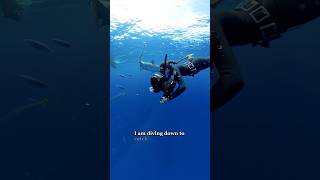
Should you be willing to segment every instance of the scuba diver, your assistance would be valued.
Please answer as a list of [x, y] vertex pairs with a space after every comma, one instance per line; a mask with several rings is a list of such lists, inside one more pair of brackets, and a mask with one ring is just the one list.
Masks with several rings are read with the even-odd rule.
[[[149, 90], [155, 93], [162, 91], [164, 93], [160, 99], [160, 104], [166, 103], [166, 102], [175, 98], [180, 95], [185, 91], [186, 87], [185, 83], [182, 77], [185, 76], [193, 76], [202, 70], [210, 67], [210, 58], [193, 58], [192, 55], [194, 54], [190, 54], [183, 58], [177, 61], [167, 61], [167, 55], [166, 53], [164, 62], [160, 66], [160, 71], [153, 74], [150, 80], [151, 86]], [[184, 60], [187, 60], [184, 64], [178, 64]], [[178, 84], [178, 87], [175, 86]]]
[[232, 51], [231, 46], [251, 44], [254, 46], [259, 45], [268, 48], [270, 41], [280, 38], [282, 33], [284, 33], [292, 28], [308, 22], [316, 18], [320, 15], [320, 0], [243, 0], [234, 10], [227, 10], [216, 13], [215, 8], [222, 0], [211, 0], [211, 31], [211, 49], [210, 47], [212, 61], [211, 62], [211, 74], [216, 70], [219, 77], [216, 83], [211, 83], [210, 95], [211, 111], [215, 111], [230, 100], [240, 91], [244, 84], [241, 74], [239, 65], [236, 61]]

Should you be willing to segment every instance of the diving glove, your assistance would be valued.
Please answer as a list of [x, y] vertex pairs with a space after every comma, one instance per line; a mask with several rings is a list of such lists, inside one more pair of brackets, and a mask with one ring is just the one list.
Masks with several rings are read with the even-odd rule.
[[163, 104], [169, 101], [171, 99], [168, 97], [163, 97], [165, 96], [161, 97], [160, 102], [162, 104]]

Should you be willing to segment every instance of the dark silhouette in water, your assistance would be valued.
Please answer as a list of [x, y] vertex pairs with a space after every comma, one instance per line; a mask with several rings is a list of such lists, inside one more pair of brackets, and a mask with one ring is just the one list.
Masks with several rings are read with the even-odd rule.
[[109, 17], [109, 1], [95, 0], [90, 0], [89, 2], [95, 18], [96, 22], [96, 24], [97, 28], [101, 28], [107, 25]]
[[48, 99], [46, 98], [44, 98], [44, 99], [27, 104], [17, 108], [3, 116], [3, 117], [0, 118], [0, 122], [7, 121], [5, 120], [11, 119], [17, 116], [21, 113], [32, 109], [39, 106], [47, 107], [48, 103]]
[[[185, 83], [182, 76], [194, 76], [199, 72], [205, 69], [210, 67], [210, 58], [192, 58], [192, 54], [188, 55], [184, 58], [177, 61], [171, 61], [167, 62], [167, 53], [164, 61], [160, 66], [160, 72], [154, 73], [150, 80], [151, 84], [150, 91], [156, 93], [162, 91], [163, 93], [162, 98], [161, 96], [160, 103], [162, 104], [179, 96], [185, 91], [186, 87]], [[187, 59], [187, 61], [183, 64], [177, 64], [181, 61]], [[176, 88], [176, 84], [179, 86]]]
[[214, 9], [216, 6], [218, 1], [211, 1], [211, 44], [211, 56], [213, 60], [212, 62], [218, 71], [219, 77], [218, 81], [212, 86], [210, 91], [211, 95], [211, 111], [218, 109], [230, 100], [240, 91], [244, 84], [241, 75], [240, 68], [236, 61], [230, 46], [243, 45], [251, 43], [253, 46], [260, 45], [267, 48], [272, 40], [280, 38], [282, 33], [285, 33], [289, 29], [308, 22], [316, 18], [320, 15], [320, 5], [319, 1], [305, 0], [245, 0], [232, 10], [226, 10], [220, 13], [215, 13]]
[[221, 3], [221, 0], [211, 0], [211, 7], [215, 8], [215, 6], [216, 8], [218, 4]]
[[70, 42], [60, 39], [54, 38], [53, 37], [52, 41], [57, 44], [63, 47], [68, 47], [68, 48], [72, 46]]
[[25, 39], [24, 41], [31, 47], [37, 50], [47, 52], [52, 52], [54, 51], [50, 48], [44, 43], [36, 40], [30, 39]]
[[18, 76], [23, 79], [28, 83], [31, 85], [36, 86], [34, 87], [47, 88], [49, 87], [48, 84], [38, 79], [28, 75], [27, 75], [22, 74]]
[[18, 21], [22, 18], [23, 12], [23, 7], [21, 5], [20, 6], [16, 0], [0, 0], [0, 15], [2, 15], [2, 16], [13, 20]]

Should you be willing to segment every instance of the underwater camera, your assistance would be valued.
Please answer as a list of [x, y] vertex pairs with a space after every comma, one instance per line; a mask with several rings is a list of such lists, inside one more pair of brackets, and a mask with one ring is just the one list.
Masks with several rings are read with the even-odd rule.
[[[160, 67], [160, 72], [154, 73], [150, 80], [151, 86], [153, 87], [150, 87], [150, 91], [153, 92], [157, 93], [161, 91], [163, 88], [164, 83], [166, 78], [165, 77], [163, 74], [164, 73], [161, 73], [164, 67]], [[166, 53], [164, 61], [164, 65], [166, 65], [167, 58], [167, 54]]]
[[163, 85], [165, 81], [165, 77], [160, 73], [157, 73], [153, 74], [153, 75], [150, 80], [152, 88], [152, 91], [156, 93], [160, 92], [163, 88]]

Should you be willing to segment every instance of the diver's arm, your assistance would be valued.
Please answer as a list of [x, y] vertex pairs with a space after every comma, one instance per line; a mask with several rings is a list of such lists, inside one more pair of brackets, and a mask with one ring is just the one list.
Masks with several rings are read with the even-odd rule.
[[175, 98], [180, 95], [185, 91], [186, 87], [184, 82], [182, 78], [181, 78], [177, 81], [178, 83], [178, 87], [175, 91], [174, 88], [176, 84], [176, 80], [172, 81], [171, 82], [171, 83], [168, 88], [167, 91], [166, 90], [160, 100], [161, 105], [162, 104], [166, 102]]
[[[171, 100], [182, 94], [186, 89], [186, 86], [181, 74], [179, 70], [174, 70], [173, 74], [174, 78], [166, 92], [164, 94], [160, 101], [161, 104], [161, 101], [165, 101], [163, 103], [167, 101]], [[174, 88], [176, 84], [176, 81], [178, 84], [178, 88], [174, 90]]]
[[[251, 0], [249, 1], [243, 0], [243, 6], [239, 6], [233, 10], [226, 10], [216, 13], [216, 17], [221, 24], [223, 30], [228, 41], [231, 46], [248, 44], [252, 43], [253, 45], [260, 44], [268, 48], [268, 42], [274, 39], [281, 37], [280, 35], [291, 28], [308, 22], [320, 16], [320, 2], [317, 0]], [[262, 14], [266, 14], [263, 17]]]
[[[254, 8], [250, 8], [253, 10], [246, 11], [240, 8], [223, 12], [221, 13], [212, 14], [213, 23], [211, 25], [211, 29], [214, 29], [220, 37], [224, 52], [221, 58], [214, 57], [215, 52], [211, 46], [213, 60], [219, 74], [219, 79], [211, 89], [211, 111], [213, 111], [220, 107], [237, 94], [244, 84], [242, 80], [239, 66], [236, 62], [231, 49], [228, 44], [232, 46], [252, 43], [253, 45], [260, 44], [268, 48], [269, 41], [281, 37], [280, 35], [285, 32], [290, 28], [303, 24], [320, 16], [320, 2], [316, 0], [258, 0], [244, 1], [242, 2], [257, 3]], [[259, 18], [257, 17], [263, 13], [271, 15], [261, 21], [257, 21], [253, 18]], [[214, 10], [210, 11], [215, 13]], [[220, 26], [221, 23], [222, 29]]]
[[180, 75], [178, 82], [177, 80], [178, 84], [178, 88], [169, 96], [170, 101], [171, 100], [182, 94], [186, 89], [186, 86], [184, 81]]
[[[244, 84], [241, 74], [239, 65], [236, 61], [233, 53], [231, 48], [228, 43], [220, 26], [218, 22], [215, 21], [214, 17], [210, 17], [213, 19], [213, 23], [211, 23], [211, 31], [214, 32], [211, 36], [211, 42], [214, 44], [211, 44], [211, 58], [213, 58], [213, 63], [217, 70], [219, 78], [216, 83], [211, 83], [210, 94], [211, 111], [214, 111], [219, 108], [230, 100], [240, 91]], [[211, 73], [215, 73], [214, 69], [212, 64]]]

